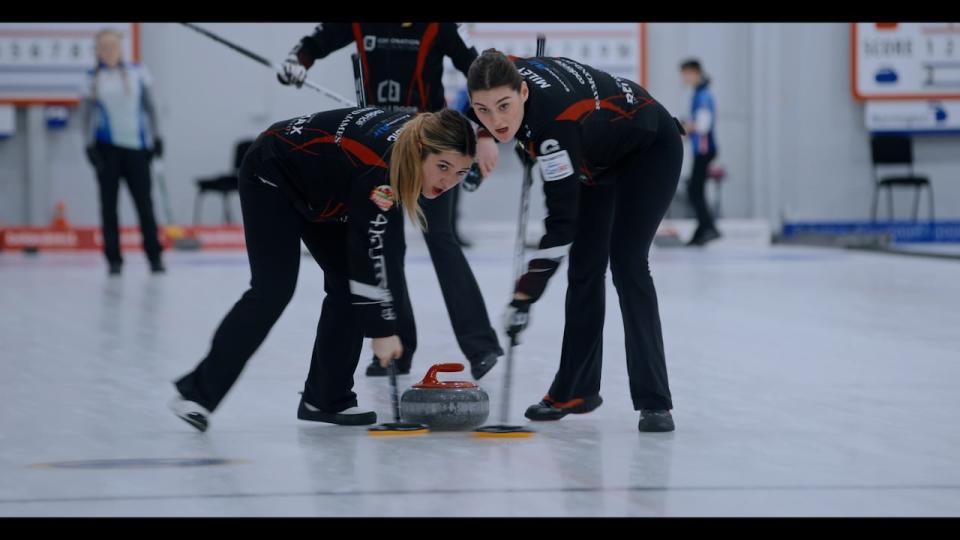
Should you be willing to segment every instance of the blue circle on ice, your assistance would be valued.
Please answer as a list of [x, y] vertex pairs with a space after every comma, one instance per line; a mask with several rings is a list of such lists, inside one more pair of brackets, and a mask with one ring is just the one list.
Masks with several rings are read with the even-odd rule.
[[140, 458], [136, 459], [111, 459], [55, 462], [35, 464], [33, 467], [73, 469], [130, 469], [153, 468], [187, 467], [211, 466], [243, 463], [243, 460], [239, 460], [216, 458]]

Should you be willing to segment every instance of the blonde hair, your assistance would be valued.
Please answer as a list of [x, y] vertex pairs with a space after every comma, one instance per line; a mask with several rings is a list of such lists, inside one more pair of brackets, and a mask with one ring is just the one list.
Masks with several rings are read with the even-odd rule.
[[[94, 37], [95, 45], [99, 48], [100, 39], [107, 35], [115, 35], [121, 42], [124, 36], [122, 32], [112, 28], [104, 28], [96, 33]], [[128, 95], [130, 94], [130, 88], [127, 70], [123, 63], [122, 48], [119, 66], [123, 80], [125, 93]], [[100, 59], [98, 54], [94, 72], [92, 93], [95, 98], [97, 95], [97, 91], [98, 77], [100, 69]]]
[[407, 122], [393, 145], [390, 162], [390, 184], [400, 203], [404, 208], [408, 216], [421, 230], [425, 230], [425, 218], [418, 202], [422, 189], [423, 161], [429, 154], [438, 154], [445, 151], [453, 151], [473, 158], [476, 154], [476, 137], [469, 121], [460, 113], [450, 109], [443, 109], [435, 113], [428, 112], [419, 114]]

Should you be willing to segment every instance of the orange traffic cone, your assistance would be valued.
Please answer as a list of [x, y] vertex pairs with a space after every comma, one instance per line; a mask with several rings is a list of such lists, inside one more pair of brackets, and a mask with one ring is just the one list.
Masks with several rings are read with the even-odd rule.
[[50, 226], [54, 229], [59, 230], [66, 230], [70, 228], [69, 222], [67, 221], [65, 213], [65, 204], [63, 201], [59, 201], [56, 206], [53, 219]]

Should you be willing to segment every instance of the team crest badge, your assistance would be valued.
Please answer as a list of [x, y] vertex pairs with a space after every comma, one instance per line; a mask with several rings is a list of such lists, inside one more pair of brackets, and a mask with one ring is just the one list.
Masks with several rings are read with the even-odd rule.
[[370, 200], [379, 208], [383, 211], [389, 210], [395, 204], [395, 196], [394, 191], [390, 185], [381, 185], [373, 189], [370, 195]]

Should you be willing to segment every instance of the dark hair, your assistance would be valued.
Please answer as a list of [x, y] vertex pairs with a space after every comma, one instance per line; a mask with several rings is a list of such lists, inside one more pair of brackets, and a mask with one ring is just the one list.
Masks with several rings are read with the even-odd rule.
[[486, 90], [503, 86], [508, 86], [515, 91], [520, 91], [523, 78], [512, 61], [508, 57], [498, 50], [492, 48], [486, 50], [472, 62], [467, 74], [467, 88], [470, 93], [475, 91]]
[[681, 71], [688, 70], [694, 70], [702, 74], [702, 67], [698, 59], [692, 58], [686, 60], [681, 63], [680, 67]]

